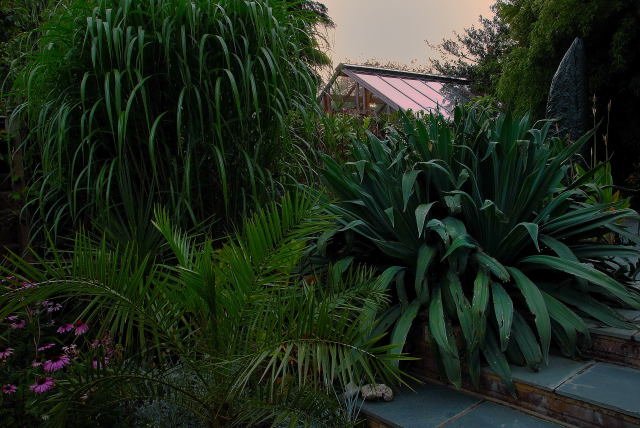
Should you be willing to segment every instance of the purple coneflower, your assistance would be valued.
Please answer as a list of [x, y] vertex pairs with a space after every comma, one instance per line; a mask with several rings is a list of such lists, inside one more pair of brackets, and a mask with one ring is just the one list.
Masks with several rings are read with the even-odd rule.
[[34, 360], [31, 365], [31, 366], [35, 368], [38, 367], [42, 366], [43, 363], [39, 361], [35, 360]]
[[9, 384], [6, 384], [2, 385], [2, 393], [6, 395], [10, 395], [15, 393], [17, 391], [17, 387], [15, 385]]
[[53, 388], [55, 384], [54, 377], [42, 377], [37, 379], [36, 383], [30, 386], [29, 385], [29, 389], [35, 393], [42, 393], [47, 391]]
[[17, 320], [18, 318], [18, 316], [16, 315], [11, 315], [6, 318], [7, 320], [12, 322]]
[[61, 369], [66, 366], [70, 364], [70, 358], [66, 355], [62, 355], [58, 356], [55, 356], [45, 362], [43, 366], [45, 372], [53, 372]]
[[0, 345], [0, 360], [3, 360], [10, 356], [13, 353], [14, 349], [3, 345]]
[[81, 335], [87, 332], [89, 328], [89, 326], [83, 322], [81, 321], [77, 321], [75, 324], [75, 335]]
[[39, 351], [44, 351], [49, 349], [55, 346], [57, 346], [53, 343], [48, 343], [36, 349]]
[[20, 329], [25, 327], [27, 323], [27, 321], [25, 320], [19, 320], [16, 322], [14, 322], [10, 324], [10, 327], [14, 329]]
[[58, 328], [57, 331], [59, 333], [66, 333], [72, 331], [74, 328], [73, 324], [64, 324]]

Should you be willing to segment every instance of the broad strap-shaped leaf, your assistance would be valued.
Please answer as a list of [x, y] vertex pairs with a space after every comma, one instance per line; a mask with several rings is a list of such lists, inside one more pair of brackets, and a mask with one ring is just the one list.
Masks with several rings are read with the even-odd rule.
[[588, 342], [590, 342], [590, 336], [588, 327], [581, 317], [560, 301], [546, 292], [542, 291], [551, 319], [555, 321], [564, 331], [564, 337], [569, 343], [559, 345], [566, 345], [567, 353], [571, 356], [575, 355], [575, 350], [577, 346], [578, 338], [578, 333], [583, 335]]
[[476, 246], [475, 240], [468, 234], [464, 234], [457, 237], [451, 244], [448, 248], [445, 254], [442, 256], [441, 261], [443, 261], [457, 250], [461, 248], [475, 248]]
[[[409, 331], [413, 323], [422, 304], [419, 300], [415, 300], [405, 307], [396, 322], [391, 335], [390, 343], [396, 346], [392, 349], [390, 349], [389, 353], [394, 354], [398, 354], [402, 352]], [[392, 362], [397, 366], [399, 362], [396, 360]]]
[[429, 307], [429, 327], [431, 335], [436, 343], [441, 362], [444, 368], [449, 381], [459, 388], [461, 385], [461, 366], [455, 339], [449, 330], [444, 313], [442, 298], [440, 287], [435, 288]]
[[[541, 235], [540, 240], [560, 257], [564, 259], [570, 260], [576, 262], [580, 262], [578, 258], [569, 247], [560, 241], [550, 236], [546, 235]], [[582, 278], [576, 278], [579, 284], [586, 285], [586, 280]]]
[[537, 370], [543, 361], [543, 356], [537, 338], [527, 323], [521, 315], [517, 311], [514, 315], [513, 330], [513, 338], [524, 358], [528, 367], [534, 370]]
[[617, 281], [604, 273], [585, 264], [552, 256], [542, 255], [528, 256], [520, 261], [523, 263], [544, 267], [566, 273], [574, 276], [578, 278], [582, 278], [593, 284], [598, 285], [610, 295], [631, 306], [636, 309], [640, 309], [640, 302], [637, 294], [630, 291]]
[[422, 171], [420, 170], [412, 170], [403, 174], [402, 181], [403, 208], [404, 211], [406, 211], [408, 203], [410, 197], [414, 191], [414, 185], [418, 176]]
[[473, 254], [473, 258], [475, 259], [479, 266], [489, 271], [499, 279], [504, 282], [510, 281], [510, 276], [507, 270], [499, 261], [492, 257], [482, 251], [478, 251]]
[[457, 358], [458, 354], [455, 341], [450, 340], [450, 337], [444, 312], [441, 289], [438, 285], [434, 290], [429, 307], [429, 325], [431, 334], [436, 343], [442, 351], [448, 356]]
[[427, 278], [428, 269], [437, 252], [436, 248], [424, 244], [419, 248], [416, 264], [415, 280], [414, 284], [417, 298], [424, 303], [427, 303], [429, 292]]
[[513, 384], [511, 370], [508, 362], [495, 337], [494, 332], [487, 332], [486, 338], [481, 349], [486, 360], [490, 367], [501, 379], [505, 384], [511, 394], [515, 394], [515, 385]]
[[588, 294], [571, 289], [566, 287], [553, 291], [553, 296], [570, 305], [575, 307], [586, 314], [608, 326], [624, 329], [632, 329], [638, 327], [633, 324], [624, 320], [609, 306], [595, 299]]
[[497, 206], [493, 201], [486, 199], [482, 205], [479, 210], [481, 214], [485, 214], [488, 218], [497, 220], [497, 222], [504, 223], [508, 222], [508, 218]]
[[421, 237], [424, 231], [425, 222], [429, 212], [432, 207], [436, 202], [432, 202], [427, 204], [422, 204], [417, 207], [415, 211], [415, 215], [418, 233], [418, 237]]
[[498, 332], [500, 340], [500, 348], [503, 353], [506, 349], [510, 339], [513, 316], [513, 303], [509, 295], [499, 283], [492, 282], [491, 287], [493, 299], [494, 311], [498, 327]]
[[518, 269], [513, 267], [507, 267], [513, 279], [515, 284], [519, 289], [524, 297], [527, 305], [532, 313], [535, 317], [535, 323], [541, 342], [542, 351], [545, 361], [548, 362], [548, 356], [551, 338], [551, 325], [549, 315], [544, 298], [538, 286], [534, 283]]

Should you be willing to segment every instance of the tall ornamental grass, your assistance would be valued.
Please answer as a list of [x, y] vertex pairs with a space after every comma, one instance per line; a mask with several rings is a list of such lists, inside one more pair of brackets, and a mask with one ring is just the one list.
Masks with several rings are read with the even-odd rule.
[[287, 7], [287, 2], [232, 0], [148, 0], [72, 0], [65, 3], [44, 27], [38, 50], [22, 72], [15, 89], [25, 101], [14, 112], [13, 120], [27, 120], [29, 132], [24, 142], [31, 179], [27, 206], [33, 214], [35, 230], [59, 233], [79, 225], [96, 222], [103, 226], [115, 223], [125, 233], [134, 234], [137, 227], [144, 229], [155, 204], [163, 204], [180, 224], [190, 227], [211, 219], [221, 229], [272, 189], [288, 149], [282, 135], [287, 111], [301, 107], [314, 95], [314, 75], [301, 55], [308, 17]]

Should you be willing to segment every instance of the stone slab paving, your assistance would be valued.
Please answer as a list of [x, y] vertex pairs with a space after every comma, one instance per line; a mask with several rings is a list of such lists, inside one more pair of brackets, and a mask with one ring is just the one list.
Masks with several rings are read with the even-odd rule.
[[[382, 426], [406, 428], [457, 427], [484, 427], [527, 428], [559, 426], [550, 422], [502, 405], [436, 384], [427, 384], [416, 387], [414, 391], [405, 390], [396, 394], [396, 399], [391, 403], [377, 402], [366, 402], [363, 406], [363, 412], [383, 423]], [[518, 382], [526, 384], [559, 398], [564, 397], [594, 406], [594, 410], [598, 408], [640, 419], [640, 370], [613, 364], [589, 361], [583, 362], [555, 356], [551, 356], [549, 365], [536, 372], [520, 367], [512, 367], [513, 378]]]
[[484, 402], [460, 417], [444, 425], [446, 428], [494, 428], [498, 427], [507, 428], [550, 428], [559, 427], [560, 425], [531, 416], [508, 407], [491, 402]]
[[454, 417], [480, 403], [482, 399], [438, 385], [432, 384], [426, 384], [414, 388], [416, 392], [404, 391], [397, 393], [393, 402], [365, 402], [362, 410], [390, 426], [406, 428], [424, 428], [437, 427]]
[[614, 337], [626, 340], [631, 340], [635, 337], [640, 335], [640, 311], [624, 309], [616, 309], [616, 312], [623, 318], [629, 322], [636, 324], [636, 328], [632, 329], [624, 329], [613, 327], [607, 327], [602, 325], [595, 320], [588, 320], [587, 324], [592, 334]]
[[577, 361], [552, 355], [549, 359], [549, 365], [541, 367], [539, 371], [535, 372], [525, 367], [512, 366], [512, 376], [515, 381], [519, 381], [539, 388], [548, 391], [553, 391], [566, 381], [580, 372], [585, 370], [595, 363], [588, 361]]
[[468, 427], [543, 428], [550, 428], [560, 426], [505, 406], [486, 401], [463, 392], [457, 391], [435, 384], [427, 384], [415, 388], [415, 392], [405, 391], [398, 393], [393, 402], [365, 402], [363, 406], [364, 413], [371, 416], [390, 427], [405, 428]]
[[556, 389], [556, 393], [578, 400], [586, 402], [635, 417], [640, 417], [640, 370], [604, 363], [598, 363], [572, 378]]
[[623, 329], [614, 327], [599, 327], [590, 329], [590, 333], [594, 334], [618, 338], [626, 340], [630, 340], [634, 338], [639, 332], [640, 334], [640, 329], [634, 330]]

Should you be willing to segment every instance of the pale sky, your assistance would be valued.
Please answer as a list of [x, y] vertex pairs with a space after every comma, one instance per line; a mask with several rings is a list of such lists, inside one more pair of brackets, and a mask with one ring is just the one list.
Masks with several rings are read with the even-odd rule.
[[451, 37], [454, 31], [460, 32], [466, 27], [477, 24], [479, 15], [490, 16], [490, 6], [496, 0], [319, 0], [329, 8], [329, 14], [336, 24], [336, 28], [329, 31], [328, 37], [331, 47], [329, 52], [334, 62], [334, 66], [344, 61], [360, 62], [370, 59], [377, 59], [383, 62], [391, 61], [409, 64], [414, 61], [418, 64], [427, 65], [429, 57], [435, 55], [425, 42], [426, 39], [435, 44], [440, 43], [442, 39]]

